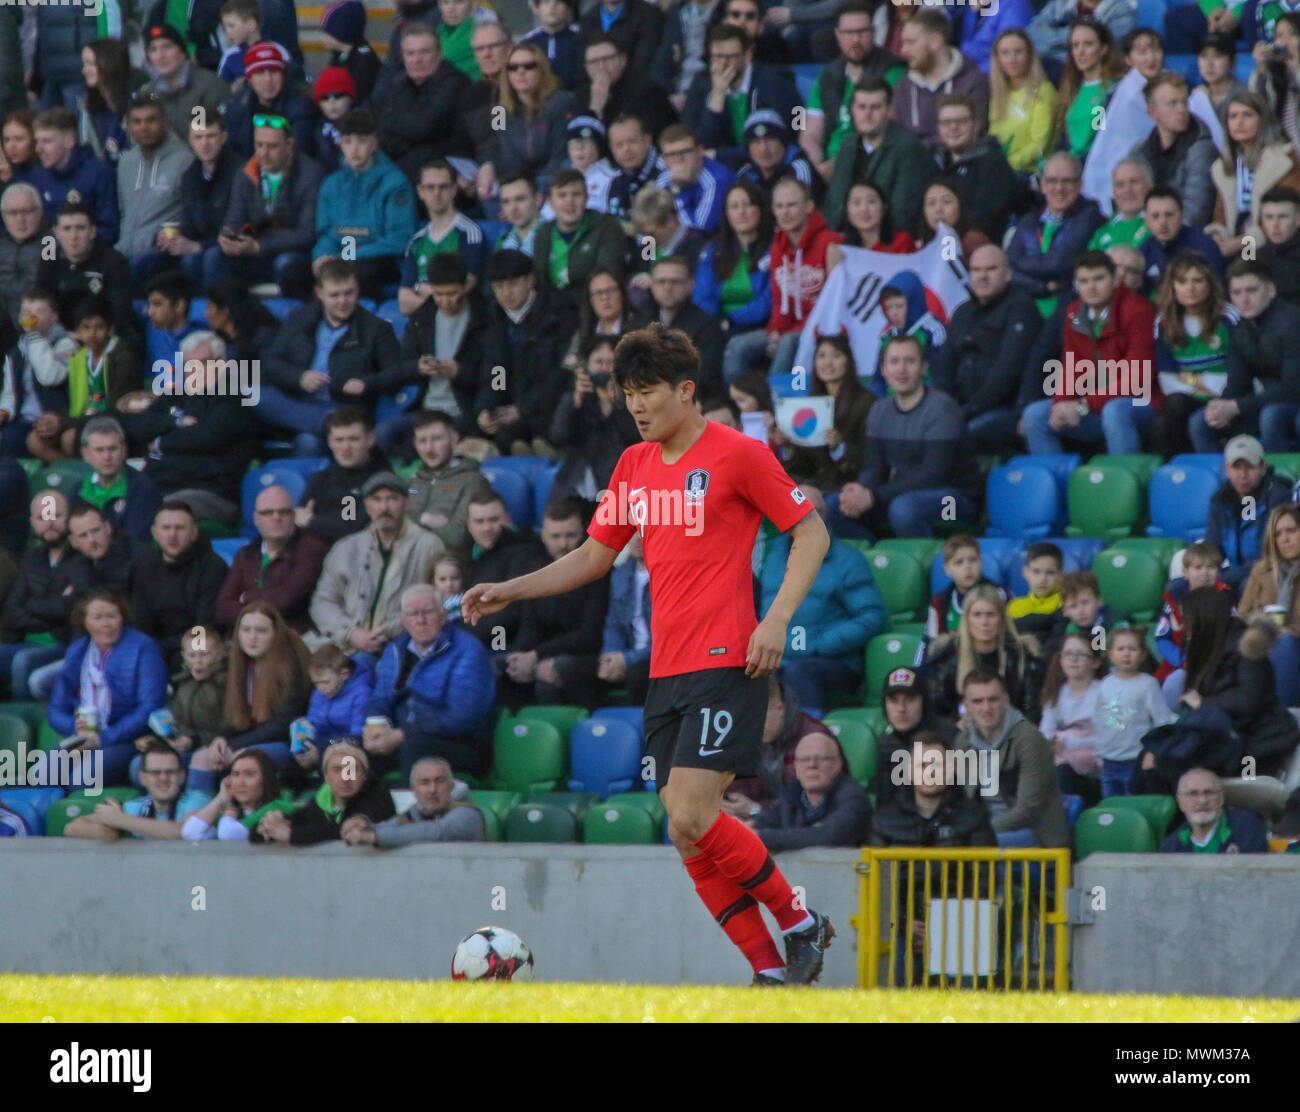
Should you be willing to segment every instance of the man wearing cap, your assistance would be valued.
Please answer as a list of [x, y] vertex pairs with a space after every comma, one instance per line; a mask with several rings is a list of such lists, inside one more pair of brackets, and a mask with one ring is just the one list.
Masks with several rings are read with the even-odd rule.
[[1168, 834], [1160, 846], [1160, 853], [1224, 854], [1265, 853], [1269, 848], [1265, 827], [1254, 813], [1243, 809], [1225, 808], [1223, 782], [1217, 774], [1204, 768], [1193, 768], [1182, 774], [1178, 781], [1176, 797], [1184, 822]]
[[639, 117], [629, 114], [616, 117], [608, 127], [608, 139], [615, 176], [610, 182], [608, 200], [604, 211], [624, 219], [630, 214], [632, 203], [638, 191], [647, 184], [654, 184], [667, 168], [655, 147], [652, 135]]
[[195, 107], [202, 105], [208, 112], [220, 109], [230, 97], [229, 87], [213, 72], [201, 67], [191, 59], [181, 34], [168, 23], [159, 22], [145, 28], [143, 39], [148, 66], [155, 76], [141, 88], [145, 92], [156, 94], [161, 101], [168, 126], [181, 140], [188, 140]]
[[751, 180], [760, 188], [770, 203], [773, 187], [783, 176], [794, 176], [812, 190], [814, 204], [820, 205], [825, 195], [825, 183], [801, 149], [792, 142], [792, 134], [786, 122], [774, 110], [762, 109], [750, 115], [744, 123], [744, 139], [748, 153], [748, 159], [737, 172], [737, 179]]
[[1249, 435], [1238, 435], [1229, 441], [1223, 453], [1227, 478], [1211, 499], [1208, 514], [1205, 541], [1223, 552], [1227, 565], [1220, 574], [1224, 581], [1236, 587], [1244, 583], [1252, 564], [1262, 555], [1269, 517], [1273, 508], [1291, 501], [1291, 484], [1276, 474], [1266, 461], [1264, 449], [1259, 440]]
[[787, 126], [792, 126], [794, 109], [801, 101], [788, 69], [770, 66], [754, 61], [754, 42], [743, 28], [723, 23], [712, 28], [707, 35], [708, 69], [696, 75], [689, 89], [682, 120], [695, 131], [702, 146], [714, 152], [717, 160], [734, 170], [745, 162], [744, 135], [747, 118], [761, 110], [771, 111]]
[[595, 116], [581, 115], [570, 120], [566, 129], [566, 152], [570, 165], [584, 174], [587, 186], [587, 208], [602, 213], [608, 213], [610, 208], [610, 189], [619, 172], [607, 156], [606, 128]]
[[194, 159], [191, 149], [167, 124], [162, 101], [154, 94], [136, 93], [128, 109], [127, 123], [133, 144], [122, 154], [117, 165], [117, 185], [122, 224], [115, 248], [132, 262], [132, 279], [139, 282], [150, 267], [159, 232], [164, 225], [180, 225], [183, 214], [181, 191], [182, 176]]
[[336, 542], [326, 558], [310, 607], [310, 615], [319, 635], [308, 634], [306, 640], [313, 649], [329, 641], [351, 654], [365, 654], [372, 664], [387, 644], [401, 634], [401, 595], [408, 587], [429, 581], [433, 558], [446, 550], [441, 539], [406, 518], [409, 484], [389, 471], [372, 475], [362, 487], [364, 509], [370, 526]]
[[[1188, 430], [1197, 452], [1216, 452], [1222, 440], [1243, 433], [1258, 433], [1267, 452], [1289, 451], [1298, 444], [1297, 419], [1300, 415], [1300, 310], [1278, 296], [1272, 273], [1262, 261], [1236, 259], [1228, 269], [1228, 294], [1241, 319], [1231, 336], [1240, 356], [1220, 398], [1213, 399], [1189, 419]], [[1256, 381], [1262, 384], [1263, 391], [1256, 391]]]
[[878, 802], [882, 803], [900, 788], [891, 774], [902, 758], [898, 754], [910, 753], [917, 735], [923, 731], [933, 732], [945, 739], [951, 739], [955, 732], [955, 724], [933, 712], [927, 697], [927, 686], [913, 667], [900, 667], [892, 670], [886, 678], [881, 696], [886, 720], [886, 731], [880, 736], [877, 746], [876, 779], [875, 788]]
[[313, 159], [299, 152], [289, 122], [282, 117], [269, 117], [254, 130], [255, 152], [234, 180], [229, 207], [215, 246], [204, 254], [204, 284], [229, 276], [248, 284], [275, 282], [284, 297], [304, 300], [311, 294], [310, 257], [316, 238], [316, 208], [325, 175], [322, 167]]
[[288, 121], [301, 155], [315, 156], [315, 135], [318, 116], [315, 106], [310, 100], [287, 87], [286, 71], [289, 61], [288, 50], [274, 42], [264, 41], [255, 44], [245, 52], [246, 86], [227, 103], [225, 111], [230, 144], [246, 158], [254, 156], [254, 130], [260, 120], [280, 118]]

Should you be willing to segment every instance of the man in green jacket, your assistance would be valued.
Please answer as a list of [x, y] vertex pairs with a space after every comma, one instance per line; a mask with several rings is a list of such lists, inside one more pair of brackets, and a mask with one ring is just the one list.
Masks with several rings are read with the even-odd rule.
[[938, 172], [934, 159], [922, 143], [890, 119], [893, 91], [885, 78], [873, 77], [859, 83], [854, 91], [850, 108], [855, 136], [842, 144], [836, 157], [823, 210], [827, 225], [838, 230], [845, 220], [848, 194], [855, 183], [870, 182], [885, 196], [894, 224], [901, 229], [913, 229], [920, 214], [925, 188]]
[[537, 231], [533, 254], [535, 270], [541, 289], [572, 290], [579, 301], [589, 278], [597, 269], [608, 268], [621, 278], [626, 268], [627, 240], [620, 223], [616, 218], [587, 209], [587, 189], [584, 175], [579, 170], [563, 169], [553, 175], [548, 197], [556, 218], [541, 225]]

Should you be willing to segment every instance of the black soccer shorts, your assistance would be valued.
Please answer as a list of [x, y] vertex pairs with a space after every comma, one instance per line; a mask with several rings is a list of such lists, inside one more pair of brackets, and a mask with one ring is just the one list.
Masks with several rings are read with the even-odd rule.
[[768, 679], [748, 677], [743, 666], [703, 670], [650, 680], [643, 715], [645, 755], [653, 759], [645, 774], [662, 791], [672, 766], [710, 769], [745, 777], [756, 773], [768, 701]]

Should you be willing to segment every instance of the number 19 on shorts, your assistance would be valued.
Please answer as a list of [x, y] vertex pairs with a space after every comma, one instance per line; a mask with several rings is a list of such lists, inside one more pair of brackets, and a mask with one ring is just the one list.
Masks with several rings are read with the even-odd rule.
[[[708, 707], [699, 709], [702, 719], [699, 752], [700, 757], [714, 756], [722, 751], [724, 740], [732, 728], [732, 714], [725, 710], [713, 711]], [[711, 729], [715, 735], [714, 745], [710, 746], [709, 741]]]

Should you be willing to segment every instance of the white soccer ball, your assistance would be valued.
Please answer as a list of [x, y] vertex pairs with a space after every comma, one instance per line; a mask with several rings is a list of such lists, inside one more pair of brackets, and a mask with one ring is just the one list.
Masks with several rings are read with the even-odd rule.
[[508, 929], [496, 926], [487, 926], [470, 933], [458, 945], [453, 958], [451, 970], [453, 980], [481, 980], [486, 979], [527, 981], [533, 979], [534, 963], [530, 949], [518, 935]]

